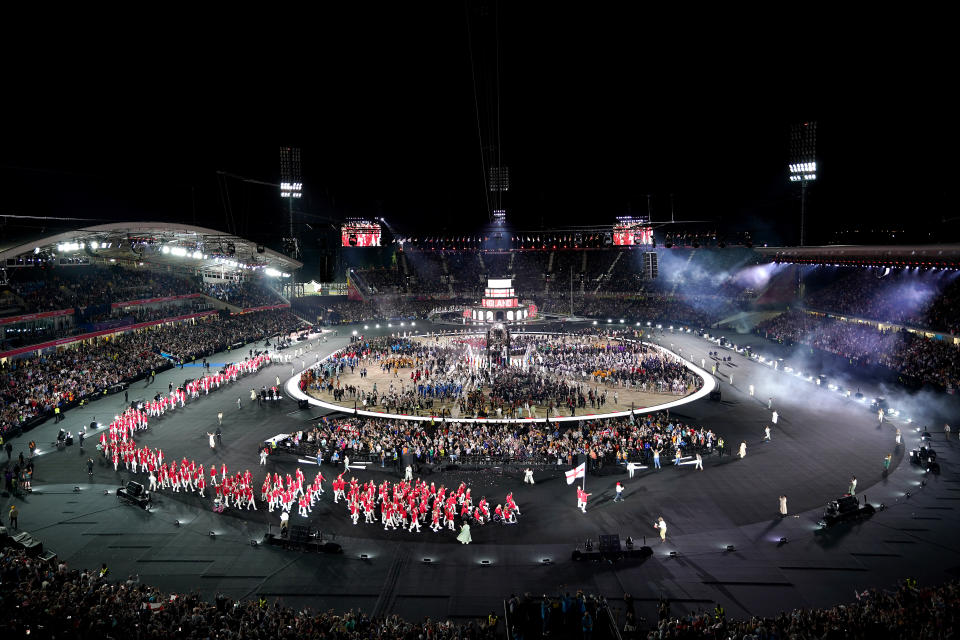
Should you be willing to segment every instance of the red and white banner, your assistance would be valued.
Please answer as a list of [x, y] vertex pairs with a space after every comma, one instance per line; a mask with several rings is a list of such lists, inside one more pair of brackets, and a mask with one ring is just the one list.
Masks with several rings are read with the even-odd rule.
[[112, 303], [111, 306], [112, 309], [149, 304], [166, 302], [178, 300], [202, 297], [202, 293], [193, 293], [189, 294], [151, 298], [131, 300]]
[[565, 472], [566, 480], [568, 485], [572, 484], [579, 478], [585, 477], [585, 463], [581, 463], [580, 465], [575, 468]]
[[282, 304], [270, 305], [243, 309], [241, 313], [247, 313], [261, 311], [280, 309], [290, 308], [291, 304], [287, 303]]
[[53, 311], [0, 318], [0, 325], [4, 325], [30, 321], [41, 319], [71, 315], [75, 312], [73, 308], [70, 308]]

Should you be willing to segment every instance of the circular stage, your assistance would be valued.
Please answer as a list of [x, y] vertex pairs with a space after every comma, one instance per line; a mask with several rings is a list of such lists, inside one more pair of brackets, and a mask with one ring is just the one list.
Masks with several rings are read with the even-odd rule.
[[[424, 398], [420, 386], [438, 378], [414, 379], [427, 365], [413, 357], [395, 356], [387, 359], [350, 360], [355, 366], [345, 366], [336, 378], [340, 389], [355, 389], [356, 393], [336, 398], [331, 390], [301, 389], [302, 372], [289, 379], [285, 387], [290, 396], [318, 407], [364, 416], [419, 421], [445, 418], [457, 422], [576, 421], [628, 416], [665, 410], [707, 397], [718, 385], [713, 376], [694, 364], [662, 346], [634, 339], [551, 332], [528, 332], [510, 333], [499, 354], [491, 355], [487, 340], [492, 333], [426, 333], [390, 338], [442, 356], [446, 369], [439, 377], [446, 383], [461, 382], [460, 397], [431, 401], [417, 410], [390, 410], [386, 406], [364, 407], [363, 396], [377, 394]], [[571, 412], [565, 407], [538, 405], [517, 407], [516, 413], [470, 411], [462, 399], [473, 391], [489, 395], [502, 378], [544, 381], [575, 386], [583, 393], [604, 396], [605, 402], [593, 401]], [[629, 365], [680, 365], [695, 382], [682, 390], [656, 389], [651, 385], [624, 385], [610, 382], [611, 369], [604, 369], [616, 356]], [[351, 353], [352, 345], [348, 345], [308, 368], [317, 372], [329, 371], [337, 359]], [[592, 351], [595, 358], [575, 372], [573, 366], [564, 366], [564, 358], [584, 350]], [[484, 382], [469, 382], [474, 375]]]

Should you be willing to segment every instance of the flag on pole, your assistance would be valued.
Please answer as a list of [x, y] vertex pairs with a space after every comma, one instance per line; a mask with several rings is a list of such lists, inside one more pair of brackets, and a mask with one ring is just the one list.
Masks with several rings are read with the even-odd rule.
[[566, 472], [565, 472], [567, 484], [569, 485], [574, 483], [576, 479], [583, 477], [585, 478], [585, 462], [574, 468]]

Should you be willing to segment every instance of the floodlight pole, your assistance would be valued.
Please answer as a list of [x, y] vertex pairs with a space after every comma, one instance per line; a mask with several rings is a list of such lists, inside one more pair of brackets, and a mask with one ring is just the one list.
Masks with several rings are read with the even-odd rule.
[[292, 208], [293, 201], [292, 197], [288, 199], [289, 211], [289, 216], [288, 214], [289, 222], [289, 237], [294, 239], [293, 206]]
[[808, 181], [805, 179], [801, 181], [801, 206], [800, 229], [800, 238], [799, 243], [800, 247], [805, 247], [805, 206], [807, 186]]

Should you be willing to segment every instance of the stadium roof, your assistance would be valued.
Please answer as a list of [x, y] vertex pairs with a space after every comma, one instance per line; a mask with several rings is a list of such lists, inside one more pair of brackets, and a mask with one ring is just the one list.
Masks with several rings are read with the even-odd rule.
[[947, 267], [955, 269], [960, 267], [960, 244], [932, 244], [928, 245], [837, 245], [798, 247], [759, 247], [755, 250], [770, 261], [805, 264], [907, 267]]
[[39, 265], [48, 263], [75, 264], [87, 262], [137, 262], [185, 270], [225, 272], [261, 269], [271, 269], [281, 273], [290, 273], [302, 267], [301, 262], [249, 240], [225, 232], [198, 226], [160, 222], [121, 222], [84, 227], [59, 233], [9, 247], [0, 247], [0, 264], [10, 267]]

